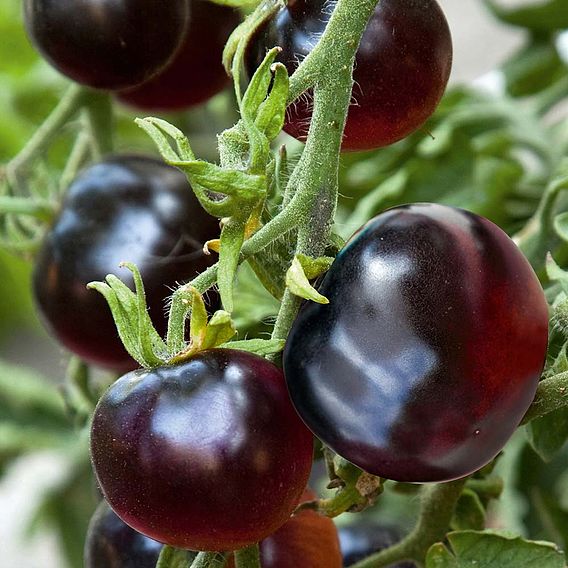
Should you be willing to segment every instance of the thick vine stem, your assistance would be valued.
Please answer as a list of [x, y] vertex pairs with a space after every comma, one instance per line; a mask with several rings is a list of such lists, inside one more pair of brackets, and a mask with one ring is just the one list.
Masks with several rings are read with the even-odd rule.
[[95, 91], [87, 91], [85, 109], [89, 122], [93, 150], [96, 158], [98, 159], [112, 152], [114, 147], [113, 136], [113, 112], [112, 101], [110, 95], [106, 93]]
[[424, 486], [423, 491], [421, 513], [415, 529], [404, 539], [398, 543], [353, 565], [353, 568], [383, 568], [404, 560], [411, 560], [423, 565], [428, 549], [435, 543], [443, 540], [447, 532], [457, 502], [466, 483], [467, 477], [453, 482]]
[[260, 553], [258, 544], [256, 544], [240, 550], [234, 552], [236, 568], [261, 568], [260, 559]]
[[81, 109], [85, 102], [85, 98], [88, 91], [77, 85], [73, 84], [67, 90], [56, 107], [23, 148], [8, 164], [6, 168], [6, 174], [9, 182], [16, 185], [19, 171], [23, 170], [38, 156], [45, 151], [55, 136], [59, 134], [62, 127]]

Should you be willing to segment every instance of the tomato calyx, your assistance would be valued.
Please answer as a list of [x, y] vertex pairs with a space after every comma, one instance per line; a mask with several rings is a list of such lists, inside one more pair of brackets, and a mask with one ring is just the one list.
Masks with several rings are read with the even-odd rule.
[[334, 456], [326, 449], [326, 460], [330, 477], [330, 482], [326, 488], [331, 489], [338, 489], [333, 497], [325, 499], [318, 499], [301, 503], [296, 509], [295, 514], [303, 510], [314, 510], [327, 517], [334, 518], [345, 512], [359, 513], [374, 505], [377, 499], [383, 493], [383, 481], [379, 477], [366, 473], [340, 456]]

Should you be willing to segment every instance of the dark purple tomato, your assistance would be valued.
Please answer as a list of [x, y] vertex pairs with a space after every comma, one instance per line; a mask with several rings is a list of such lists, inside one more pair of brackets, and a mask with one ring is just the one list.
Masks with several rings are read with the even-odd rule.
[[470, 474], [486, 464], [500, 451], [518, 425], [534, 397], [546, 356], [548, 328], [547, 304], [539, 282], [529, 264], [510, 238], [498, 227], [486, 219], [463, 210], [436, 204], [416, 204], [389, 209], [368, 222], [349, 240], [322, 281], [319, 291], [330, 299], [330, 305], [306, 303], [293, 325], [284, 353], [284, 370], [294, 405], [310, 429], [334, 451], [366, 471], [385, 478], [409, 482], [449, 481]]
[[[342, 146], [342, 150], [367, 150], [392, 144], [418, 129], [435, 110], [444, 92], [451, 71], [452, 55], [451, 35], [444, 14], [435, 0], [381, 0], [378, 5], [363, 35], [357, 54], [354, 74], [353, 103], [349, 110]], [[250, 74], [258, 67], [268, 49], [278, 45], [283, 49], [278, 58], [291, 74], [316, 45], [328, 22], [336, 0], [293, 0], [257, 32], [248, 48], [247, 65]], [[313, 103], [312, 94], [305, 94], [288, 108], [284, 131], [304, 142], [309, 128]]]
[[[357, 523], [339, 528], [339, 538], [343, 559], [343, 564], [346, 568], [355, 564], [361, 560], [372, 554], [380, 551], [397, 543], [402, 537], [398, 530], [392, 527], [371, 523], [359, 522]], [[392, 565], [392, 568], [416, 568], [413, 562], [403, 562]]]
[[313, 438], [296, 413], [289, 399], [282, 371], [264, 359], [246, 352], [226, 349], [203, 351], [183, 364], [129, 373], [112, 385], [98, 403], [92, 423], [91, 452], [95, 472], [106, 499], [117, 514], [129, 525], [140, 532], [163, 543], [192, 550], [234, 550], [259, 541], [275, 531], [287, 521], [307, 483], [312, 461]]
[[90, 522], [85, 545], [84, 568], [155, 568], [160, 553], [163, 545], [135, 531], [123, 522], [103, 500], [98, 507]]
[[177, 283], [191, 278], [213, 263], [212, 257], [202, 254], [203, 243], [218, 234], [218, 222], [201, 208], [185, 177], [180, 171], [152, 158], [131, 156], [110, 158], [84, 170], [70, 186], [58, 217], [46, 236], [36, 261], [33, 278], [33, 291], [40, 314], [47, 328], [64, 346], [88, 362], [119, 371], [131, 370], [137, 366], [127, 353], [120, 340], [110, 311], [102, 294], [85, 287], [91, 281], [100, 281], [112, 272], [134, 287], [128, 269], [118, 267], [123, 260], [136, 263], [143, 277], [151, 317], [160, 334], [166, 331], [165, 301]]
[[24, 0], [24, 18], [27, 31], [33, 44], [46, 60], [62, 73], [78, 83], [96, 88], [116, 90], [134, 86], [147, 80], [158, 72], [169, 62], [181, 45], [188, 28], [190, 15], [187, 0], [73, 0]]
[[170, 111], [187, 108], [204, 102], [219, 92], [228, 85], [229, 79], [222, 64], [222, 53], [229, 36], [240, 21], [240, 16], [238, 11], [229, 7], [217, 5], [208, 0], [190, 0], [191, 18], [189, 29], [185, 40], [177, 54], [170, 64], [151, 80], [132, 90], [121, 92], [118, 96], [120, 101], [140, 109]]

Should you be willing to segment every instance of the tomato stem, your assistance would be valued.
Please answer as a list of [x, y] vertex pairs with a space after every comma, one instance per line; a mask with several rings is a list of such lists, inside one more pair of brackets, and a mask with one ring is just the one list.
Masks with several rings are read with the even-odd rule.
[[37, 130], [21, 151], [10, 161], [6, 168], [6, 173], [8, 180], [13, 186], [17, 187], [18, 183], [18, 174], [23, 170], [29, 167], [31, 163], [41, 154], [46, 150], [54, 138], [60, 134], [61, 129], [82, 107], [85, 101], [85, 97], [88, 91], [82, 87], [74, 84], [70, 86], [61, 99], [59, 103], [43, 123]]
[[522, 420], [522, 424], [526, 424], [535, 419], [540, 418], [558, 409], [568, 407], [568, 372], [563, 372], [555, 375], [540, 382], [537, 391], [534, 401]]
[[236, 568], [261, 568], [260, 559], [260, 553], [258, 544], [256, 544], [240, 550], [234, 552], [236, 564]]
[[191, 565], [191, 568], [223, 568], [226, 562], [226, 556], [224, 553], [212, 552], [200, 552], [195, 559]]
[[112, 153], [114, 146], [113, 140], [114, 126], [112, 101], [110, 95], [106, 93], [93, 91], [88, 91], [87, 93], [85, 110], [89, 121], [90, 131], [93, 148], [95, 156], [99, 159], [108, 154]]
[[403, 560], [413, 560], [423, 565], [427, 553], [430, 546], [444, 539], [454, 512], [456, 504], [468, 479], [464, 478], [453, 482], [431, 485], [427, 485], [423, 488], [421, 513], [417, 525], [408, 536], [398, 543], [353, 565], [353, 568], [382, 568]]

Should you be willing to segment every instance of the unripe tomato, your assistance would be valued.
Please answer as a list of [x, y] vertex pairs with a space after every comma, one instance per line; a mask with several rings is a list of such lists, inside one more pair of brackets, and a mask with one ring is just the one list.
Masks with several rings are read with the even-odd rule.
[[84, 568], [155, 568], [160, 553], [163, 545], [135, 531], [123, 522], [110, 508], [103, 500], [98, 507], [90, 522], [85, 545]]
[[74, 0], [24, 0], [24, 20], [29, 37], [43, 57], [62, 73], [78, 83], [96, 88], [115, 90], [131, 87], [144, 82], [163, 68], [172, 58], [184, 39], [189, 23], [189, 10], [187, 0]]
[[[435, 110], [443, 94], [450, 75], [452, 59], [452, 43], [447, 21], [436, 0], [380, 0], [363, 35], [356, 57], [354, 74], [353, 103], [349, 109], [342, 146], [342, 150], [366, 150], [386, 146], [407, 136], [419, 128]], [[336, 0], [293, 0], [262, 27], [248, 45], [247, 65], [250, 76], [263, 60], [267, 50], [275, 46], [283, 48], [277, 59], [285, 64], [291, 74], [316, 45], [328, 22]], [[288, 107], [284, 131], [302, 141], [307, 138], [314, 98], [308, 92]]]
[[122, 261], [134, 262], [140, 269], [144, 282], [150, 315], [159, 332], [164, 334], [166, 326], [165, 302], [178, 282], [191, 279], [213, 263], [212, 257], [204, 255], [202, 248], [204, 242], [218, 235], [218, 222], [201, 208], [185, 177], [180, 171], [152, 158], [119, 156], [107, 159], [84, 170], [70, 186], [57, 219], [46, 235], [35, 265], [33, 280], [33, 290], [39, 313], [47, 327], [64, 346], [88, 362], [119, 371], [129, 370], [138, 366], [125, 350], [118, 335], [110, 310], [102, 295], [85, 287], [90, 281], [102, 281], [110, 273], [117, 274], [133, 287], [130, 271], [118, 267]]
[[449, 481], [470, 474], [486, 464], [500, 451], [519, 424], [534, 397], [547, 352], [548, 319], [547, 304], [539, 282], [527, 260], [508, 236], [489, 220], [460, 209], [434, 204], [414, 204], [390, 209], [368, 222], [345, 245], [321, 284], [320, 292], [331, 300], [329, 305], [307, 303], [293, 325], [284, 354], [285, 374], [294, 405], [310, 429], [334, 451], [366, 471], [385, 478], [409, 482]]
[[243, 351], [216, 349], [201, 352], [183, 364], [129, 373], [112, 385], [98, 403], [93, 418], [91, 436], [91, 453], [95, 473], [105, 497], [115, 512], [134, 529], [165, 544], [192, 550], [235, 550], [257, 542], [274, 532], [287, 521], [307, 483], [312, 461], [313, 437], [291, 406], [282, 371], [262, 358]]
[[123, 91], [118, 94], [118, 100], [134, 107], [146, 110], [172, 111], [187, 108], [205, 102], [228, 85], [229, 79], [222, 64], [222, 53], [229, 36], [240, 20], [239, 12], [227, 6], [221, 6], [208, 0], [190, 0], [191, 16], [188, 33], [180, 49], [169, 65], [149, 81], [131, 90]]

